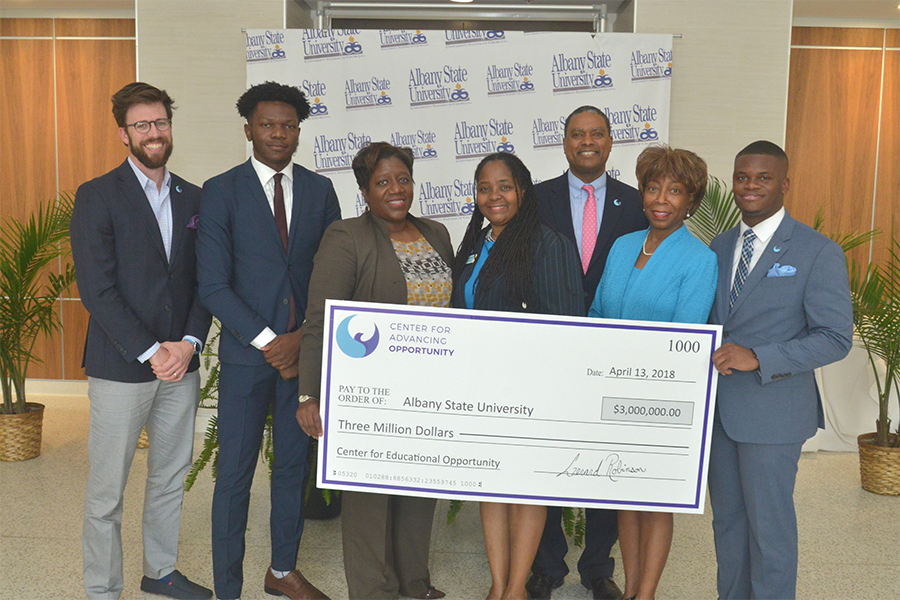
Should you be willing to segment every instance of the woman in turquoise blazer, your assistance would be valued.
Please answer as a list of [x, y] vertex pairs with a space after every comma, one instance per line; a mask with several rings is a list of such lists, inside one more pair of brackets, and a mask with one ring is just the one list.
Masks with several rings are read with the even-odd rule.
[[[705, 162], [693, 152], [663, 146], [650, 146], [637, 159], [636, 173], [645, 213], [651, 228], [620, 237], [612, 247], [588, 316], [603, 318], [692, 323], [707, 323], [715, 294], [718, 272], [716, 255], [688, 231], [684, 222], [699, 206], [706, 190], [707, 170]], [[666, 563], [673, 535], [673, 517], [671, 513], [623, 511], [618, 512], [619, 536], [626, 582], [624, 595], [626, 599], [653, 599]]]

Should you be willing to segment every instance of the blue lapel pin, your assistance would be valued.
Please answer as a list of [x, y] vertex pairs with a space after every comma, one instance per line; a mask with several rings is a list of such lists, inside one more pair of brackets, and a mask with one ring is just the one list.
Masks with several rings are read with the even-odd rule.
[[773, 248], [773, 252], [777, 253], [781, 252], [782, 248], [780, 246], [776, 246]]
[[181, 193], [182, 191], [180, 185], [176, 185], [175, 188], [177, 193]]
[[613, 203], [615, 206], [619, 206], [621, 205], [621, 201], [619, 198], [615, 198], [617, 199], [614, 199]]

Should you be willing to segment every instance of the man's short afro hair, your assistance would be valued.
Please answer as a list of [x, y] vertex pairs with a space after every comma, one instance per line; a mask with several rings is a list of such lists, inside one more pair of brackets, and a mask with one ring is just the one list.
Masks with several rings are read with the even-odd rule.
[[260, 102], [282, 102], [290, 105], [295, 108], [299, 122], [306, 120], [310, 113], [310, 105], [303, 92], [298, 88], [270, 81], [250, 87], [238, 100], [236, 106], [240, 116], [249, 120], [252, 116]]

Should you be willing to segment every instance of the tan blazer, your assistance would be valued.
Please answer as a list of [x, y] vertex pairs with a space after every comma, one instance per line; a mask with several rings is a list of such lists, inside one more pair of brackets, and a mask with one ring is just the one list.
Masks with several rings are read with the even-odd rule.
[[[319, 398], [322, 356], [325, 299], [331, 299], [400, 304], [407, 304], [407, 292], [406, 281], [392, 246], [386, 222], [367, 211], [362, 216], [335, 222], [325, 232], [314, 260], [314, 266], [310, 281], [310, 288], [299, 359], [299, 394]], [[452, 267], [453, 251], [449, 234], [445, 226], [438, 222], [409, 215], [411, 221], [448, 265]]]

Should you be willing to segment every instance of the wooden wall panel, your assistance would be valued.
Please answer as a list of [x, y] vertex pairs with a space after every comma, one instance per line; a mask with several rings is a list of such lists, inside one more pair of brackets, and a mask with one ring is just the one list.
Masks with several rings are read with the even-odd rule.
[[889, 48], [900, 48], [900, 29], [887, 29], [886, 32], [886, 46]]
[[873, 260], [879, 262], [888, 259], [889, 232], [893, 221], [895, 229], [894, 235], [900, 239], [900, 51], [888, 51], [885, 55], [885, 74], [881, 129], [880, 151], [875, 210], [877, 227], [886, 231], [875, 242], [873, 250]]
[[[789, 84], [786, 150], [791, 160], [790, 175], [793, 187], [786, 198], [786, 204], [793, 217], [811, 225], [820, 206], [825, 208], [825, 231], [864, 231], [870, 229], [875, 176], [878, 104], [882, 62], [882, 50], [831, 50], [794, 48], [791, 52], [791, 75]], [[868, 259], [868, 248], [854, 251], [853, 258]]]
[[63, 37], [135, 37], [135, 23], [133, 19], [56, 19], [56, 37]]
[[[31, 362], [28, 369], [28, 379], [63, 379], [62, 360], [62, 347], [60, 343], [58, 334], [51, 337], [40, 334], [37, 337], [33, 352], [33, 356], [40, 358], [42, 362]], [[60, 311], [60, 301], [56, 301], [56, 310]]]
[[833, 46], [874, 47], [881, 48], [883, 42], [885, 29], [848, 28], [793, 27], [791, 45], [818, 46]]
[[22, 220], [36, 203], [56, 196], [56, 169], [54, 134], [53, 91], [53, 42], [49, 40], [6, 39], [0, 42], [0, 162], [3, 166], [3, 175], [0, 179], [0, 215], [7, 215]]
[[0, 20], [0, 36], [53, 36], [53, 20], [48, 18], [47, 19], [27, 18], [5, 18]]
[[61, 191], [74, 190], [82, 183], [114, 168], [124, 160], [126, 151], [117, 134], [117, 127], [111, 113], [110, 97], [123, 86], [135, 80], [135, 43], [130, 40], [57, 40], [58, 141], [60, 165], [59, 185]]
[[83, 352], [85, 337], [87, 332], [89, 316], [82, 303], [78, 300], [62, 301], [63, 343], [64, 354], [63, 371], [63, 377], [70, 380], [79, 379], [86, 379], [82, 366]]

